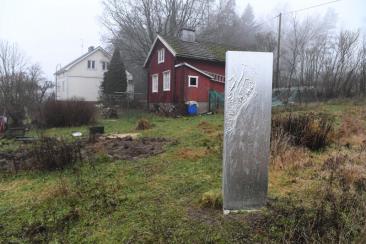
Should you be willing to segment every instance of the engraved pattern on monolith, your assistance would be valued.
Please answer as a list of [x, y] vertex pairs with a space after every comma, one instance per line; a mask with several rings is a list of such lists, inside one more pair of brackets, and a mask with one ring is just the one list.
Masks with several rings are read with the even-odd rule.
[[243, 210], [259, 208], [265, 204], [268, 185], [268, 170], [270, 135], [271, 107], [272, 71], [272, 63], [273, 58], [272, 53], [240, 52], [227, 52], [226, 61], [225, 107], [224, 143], [223, 168], [223, 182], [224, 210]]

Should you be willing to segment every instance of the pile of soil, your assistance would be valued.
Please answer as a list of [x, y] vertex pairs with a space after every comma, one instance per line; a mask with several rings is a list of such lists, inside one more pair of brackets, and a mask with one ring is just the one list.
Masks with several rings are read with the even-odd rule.
[[[132, 160], [149, 157], [164, 152], [164, 144], [173, 143], [173, 141], [165, 138], [157, 137], [153, 138], [149, 137], [139, 138], [135, 138], [131, 136], [121, 137], [117, 136], [105, 137], [100, 137], [94, 142], [83, 141], [81, 144], [81, 150], [82, 158], [88, 158], [84, 156], [93, 155], [97, 153], [103, 153], [114, 160]], [[0, 152], [0, 171], [6, 171], [15, 172], [19, 170], [26, 170], [34, 168], [36, 167], [34, 156], [33, 158], [29, 148], [25, 146], [15, 151], [9, 152]]]
[[32, 161], [29, 154], [28, 150], [26, 150], [22, 148], [16, 151], [10, 152], [0, 152], [0, 171], [15, 171], [19, 169], [30, 169], [32, 166]]
[[115, 160], [133, 160], [141, 158], [144, 158], [162, 153], [164, 150], [164, 145], [173, 142], [165, 138], [155, 137], [157, 138], [146, 137], [142, 138], [134, 139], [130, 136], [122, 138], [100, 138], [94, 143], [87, 144], [84, 151], [88, 154], [103, 153], [107, 154], [109, 157]]

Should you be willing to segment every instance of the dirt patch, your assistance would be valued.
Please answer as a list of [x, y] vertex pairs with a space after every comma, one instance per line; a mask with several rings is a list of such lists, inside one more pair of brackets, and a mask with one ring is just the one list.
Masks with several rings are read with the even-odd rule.
[[0, 171], [9, 171], [14, 172], [18, 169], [22, 168], [23, 169], [28, 169], [32, 168], [32, 163], [30, 159], [30, 155], [29, 151], [23, 148], [21, 148], [16, 151], [8, 152], [0, 152]]
[[[112, 159], [117, 160], [136, 160], [134, 159], [144, 158], [162, 153], [165, 151], [164, 146], [171, 143], [178, 143], [175, 141], [160, 137], [152, 138], [147, 137], [141, 138], [137, 138], [134, 136], [129, 135], [124, 137], [121, 135], [114, 135], [110, 137], [106, 136], [97, 138], [95, 142], [88, 142], [87, 140], [81, 141], [78, 145], [80, 146], [81, 154], [80, 158], [84, 159], [88, 156], [97, 153], [103, 153]], [[36, 159], [32, 153], [31, 148], [24, 146], [15, 151], [9, 152], [0, 152], [0, 171], [15, 172], [15, 173], [19, 170], [27, 170], [37, 168]]]
[[201, 208], [189, 208], [187, 213], [190, 219], [191, 219], [198, 222], [209, 225], [220, 225], [220, 224], [222, 221], [222, 210], [213, 209]]
[[98, 141], [92, 144], [87, 144], [85, 147], [85, 152], [88, 154], [93, 153], [105, 153], [111, 158], [115, 160], [133, 160], [141, 158], [145, 158], [151, 156], [159, 154], [165, 151], [163, 146], [173, 141], [163, 138], [152, 138], [146, 137], [142, 138], [134, 139], [130, 136], [122, 138], [99, 138]]

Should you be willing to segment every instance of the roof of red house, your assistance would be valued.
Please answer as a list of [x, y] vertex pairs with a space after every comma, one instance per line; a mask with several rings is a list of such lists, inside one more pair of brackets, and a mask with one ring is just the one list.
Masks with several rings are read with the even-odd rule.
[[152, 51], [157, 41], [159, 39], [174, 56], [184, 57], [188, 58], [204, 60], [216, 62], [225, 62], [225, 55], [226, 51], [231, 50], [239, 50], [239, 48], [232, 47], [228, 45], [216, 43], [208, 42], [196, 41], [194, 42], [184, 41], [176, 37], [158, 35], [155, 40], [145, 61], [144, 67], [146, 66]]

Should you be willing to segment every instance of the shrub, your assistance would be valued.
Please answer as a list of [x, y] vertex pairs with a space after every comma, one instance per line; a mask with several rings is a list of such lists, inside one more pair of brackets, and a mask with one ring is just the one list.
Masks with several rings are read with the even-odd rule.
[[271, 148], [270, 146], [271, 151], [271, 155], [272, 157], [276, 157], [281, 155], [285, 152], [290, 148], [291, 141], [291, 137], [281, 128], [276, 128], [271, 131]]
[[49, 170], [62, 169], [68, 165], [74, 164], [81, 159], [80, 145], [76, 142], [69, 142], [69, 143], [62, 139], [53, 138], [49, 137], [43, 137], [33, 145], [30, 150], [30, 155], [34, 161], [36, 168], [40, 169]]
[[331, 143], [333, 139], [334, 129], [334, 120], [325, 114], [320, 114], [309, 113], [305, 114], [300, 114], [298, 115], [290, 114], [287, 116], [277, 116], [273, 117], [272, 122], [272, 131], [282, 130], [291, 136], [291, 140], [293, 144], [298, 145], [305, 146], [312, 150], [317, 150], [321, 149], [325, 147]]
[[273, 199], [269, 202], [263, 217], [258, 219], [257, 226], [264, 230], [268, 238], [267, 242], [283, 242], [284, 240], [288, 243], [352, 243], [360, 237], [365, 230], [366, 218], [366, 210], [365, 206], [366, 196], [365, 192], [366, 180], [366, 173], [364, 167], [360, 167], [360, 160], [342, 155], [336, 155], [335, 157], [331, 157], [324, 161], [321, 173], [322, 181], [315, 191], [311, 202], [306, 202], [301, 199], [288, 197]]
[[200, 200], [200, 203], [201, 207], [206, 208], [221, 209], [223, 206], [223, 202], [222, 195], [221, 191], [216, 191], [210, 190], [212, 191], [205, 192], [202, 196]]
[[73, 99], [73, 100], [64, 101], [60, 101], [50, 100], [44, 105], [43, 112], [44, 121], [46, 126], [51, 127], [77, 126], [83, 125], [91, 123], [95, 121], [96, 109], [92, 103]]
[[140, 119], [137, 124], [136, 129], [137, 130], [144, 130], [152, 128], [152, 124], [146, 119]]

